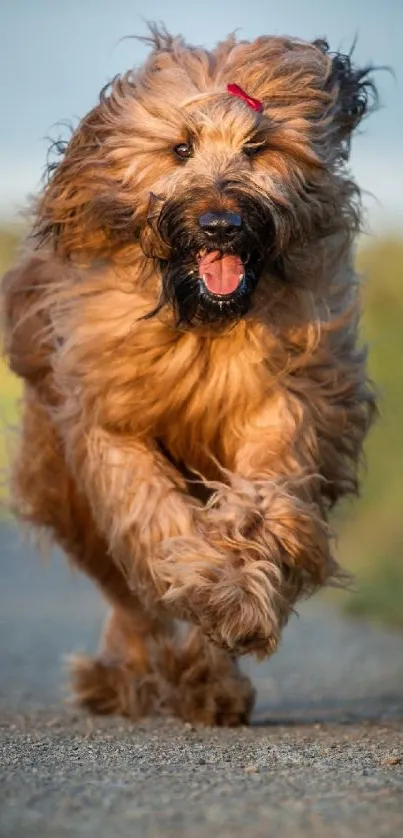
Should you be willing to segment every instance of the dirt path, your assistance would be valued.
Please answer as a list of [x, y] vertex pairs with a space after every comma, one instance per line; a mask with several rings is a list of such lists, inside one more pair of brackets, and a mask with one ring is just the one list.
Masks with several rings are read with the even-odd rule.
[[0, 528], [0, 628], [1, 794], [0, 835], [4, 838], [153, 838], [157, 836], [196, 838], [253, 838], [311, 836], [396, 836], [403, 833], [403, 638], [342, 619], [317, 601], [301, 609], [301, 616], [290, 623], [280, 652], [266, 665], [245, 664], [258, 686], [258, 701], [253, 727], [236, 731], [195, 729], [172, 722], [150, 721], [134, 726], [117, 719], [89, 720], [64, 707], [62, 700], [62, 658], [71, 650], [95, 648], [103, 615], [103, 605], [87, 581], [71, 573], [56, 555], [47, 568], [17, 540], [14, 530]]

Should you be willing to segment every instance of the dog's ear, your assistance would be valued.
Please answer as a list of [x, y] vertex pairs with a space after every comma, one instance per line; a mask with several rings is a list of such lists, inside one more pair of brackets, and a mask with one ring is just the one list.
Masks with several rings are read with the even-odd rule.
[[52, 144], [51, 149], [57, 153], [59, 159], [49, 165], [47, 182], [36, 206], [36, 226], [34, 232], [40, 245], [47, 241], [63, 257], [79, 256], [85, 259], [93, 253], [101, 258], [115, 248], [117, 236], [120, 244], [132, 244], [135, 233], [135, 211], [133, 191], [127, 183], [127, 161], [124, 157], [124, 150], [132, 142], [133, 130], [130, 108], [134, 98], [135, 85], [129, 74], [112, 81], [101, 93], [99, 103], [79, 124], [69, 142]]
[[85, 117], [74, 131], [70, 128], [72, 136], [69, 141], [60, 140], [51, 143], [48, 153], [48, 161], [45, 176], [45, 186], [37, 201], [34, 234], [39, 245], [49, 244], [63, 255], [82, 250], [82, 239], [87, 239], [90, 246], [92, 237], [91, 231], [87, 229], [87, 214], [97, 176], [96, 150], [101, 141], [98, 120], [98, 106]]
[[321, 50], [329, 62], [328, 72], [326, 82], [326, 90], [331, 94], [333, 119], [333, 129], [341, 144], [343, 155], [348, 158], [350, 147], [351, 135], [365, 116], [376, 108], [378, 101], [377, 90], [372, 76], [374, 68], [370, 65], [362, 67], [356, 67], [352, 60], [352, 52], [345, 54], [341, 52], [331, 53], [327, 41], [322, 39], [314, 41], [314, 45]]

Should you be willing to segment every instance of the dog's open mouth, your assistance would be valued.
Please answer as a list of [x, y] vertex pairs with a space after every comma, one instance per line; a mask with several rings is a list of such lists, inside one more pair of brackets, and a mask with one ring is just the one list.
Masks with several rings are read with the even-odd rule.
[[199, 276], [207, 290], [212, 294], [220, 297], [227, 296], [231, 296], [239, 287], [245, 276], [245, 270], [244, 265], [240, 257], [235, 254], [225, 253], [225, 255], [216, 249], [215, 251], [199, 253], [197, 258], [198, 264]]

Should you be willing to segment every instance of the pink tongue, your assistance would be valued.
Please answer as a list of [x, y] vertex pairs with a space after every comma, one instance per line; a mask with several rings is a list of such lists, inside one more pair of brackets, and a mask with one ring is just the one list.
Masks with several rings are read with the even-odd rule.
[[233, 293], [239, 285], [243, 276], [244, 270], [242, 261], [238, 256], [231, 254], [222, 255], [219, 251], [214, 251], [206, 254], [199, 259], [199, 274], [209, 291], [215, 294], [222, 295], [227, 295]]

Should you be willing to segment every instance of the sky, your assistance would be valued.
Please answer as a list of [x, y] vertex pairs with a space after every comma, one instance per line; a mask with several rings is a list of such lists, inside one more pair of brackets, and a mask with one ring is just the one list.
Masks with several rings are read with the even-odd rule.
[[210, 47], [236, 29], [241, 39], [252, 39], [261, 34], [290, 35], [311, 40], [326, 35], [332, 49], [348, 51], [354, 39], [358, 39], [355, 54], [357, 64], [389, 65], [394, 73], [378, 72], [377, 78], [381, 101], [381, 108], [363, 124], [353, 146], [352, 168], [366, 194], [364, 200], [370, 231], [403, 228], [403, 0], [242, 0], [151, 0], [141, 3], [136, 0], [0, 0], [0, 77], [2, 81], [0, 117], [0, 221], [12, 218], [23, 208], [27, 197], [38, 189], [44, 168], [49, 140], [67, 133], [60, 125], [63, 121], [76, 123], [96, 102], [99, 91], [115, 74], [142, 63], [147, 51], [146, 45], [125, 36], [146, 34], [146, 20], [164, 22], [171, 33], [183, 35], [188, 42]]

